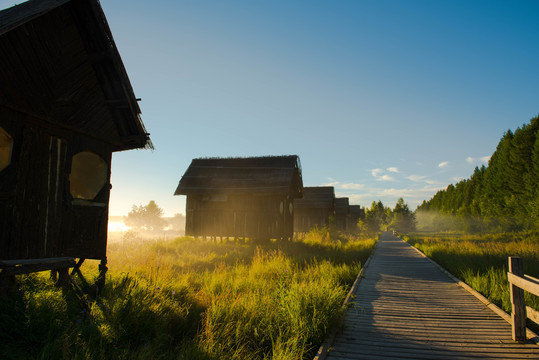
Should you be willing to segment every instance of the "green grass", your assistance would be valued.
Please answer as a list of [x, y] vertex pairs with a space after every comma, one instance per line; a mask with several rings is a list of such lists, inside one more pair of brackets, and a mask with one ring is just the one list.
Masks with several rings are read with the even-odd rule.
[[[169, 241], [161, 240], [143, 241], [130, 234], [130, 241], [110, 243], [108, 252], [109, 268], [106, 284], [97, 297], [55, 287], [46, 273], [18, 277], [19, 291], [11, 297], [0, 298], [0, 359], [293, 359], [312, 358], [330, 328], [342, 314], [342, 303], [361, 266], [372, 251], [375, 240], [342, 237], [330, 239], [324, 231], [314, 231], [300, 241], [262, 244], [208, 243], [186, 237]], [[90, 278], [97, 276], [96, 264], [83, 265], [83, 273]]]
[[[519, 256], [523, 259], [524, 273], [539, 279], [539, 237], [537, 232], [529, 231], [518, 233], [504, 233], [480, 235], [450, 234], [416, 234], [404, 237], [407, 241], [445, 268], [454, 275], [469, 285], [505, 311], [510, 314], [511, 308], [509, 285], [507, 280], [508, 262], [508, 256]], [[525, 304], [539, 311], [539, 298], [525, 291]], [[530, 322], [528, 324], [535, 330], [539, 329]]]

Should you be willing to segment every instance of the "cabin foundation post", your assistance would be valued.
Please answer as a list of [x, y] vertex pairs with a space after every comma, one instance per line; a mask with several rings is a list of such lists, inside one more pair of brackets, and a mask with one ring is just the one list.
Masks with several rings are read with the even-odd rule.
[[69, 286], [71, 282], [69, 272], [69, 268], [61, 268], [57, 270], [58, 279], [57, 277], [57, 279], [56, 286], [65, 288], [69, 287]]
[[99, 275], [97, 281], [96, 279], [96, 284], [98, 288], [98, 293], [100, 289], [104, 287], [105, 283], [106, 274], [108, 270], [107, 263], [107, 258], [102, 258], [99, 267]]
[[[512, 312], [511, 316], [512, 322], [512, 337], [514, 341], [521, 342], [526, 342], [526, 319], [527, 317], [523, 290], [514, 284], [510, 284], [510, 292], [512, 307]], [[522, 259], [519, 257], [509, 257], [509, 272], [517, 276], [524, 277]]]
[[0, 296], [8, 295], [12, 293], [13, 289], [15, 289], [15, 279], [14, 275], [10, 275], [5, 273], [7, 272], [4, 271], [0, 272]]

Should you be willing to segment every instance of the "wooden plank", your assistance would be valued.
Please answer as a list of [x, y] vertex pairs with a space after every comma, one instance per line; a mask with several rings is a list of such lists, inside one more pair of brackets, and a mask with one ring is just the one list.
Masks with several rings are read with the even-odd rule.
[[531, 276], [525, 275], [519, 276], [513, 273], [508, 272], [508, 281], [512, 284], [516, 286], [537, 296], [539, 296], [539, 281]]
[[539, 312], [532, 308], [528, 306], [526, 306], [526, 313], [528, 318], [537, 324], [539, 324]]
[[58, 257], [56, 258], [51, 258], [31, 259], [9, 260], [0, 260], [0, 268], [21, 265], [28, 265], [49, 264], [58, 262], [73, 261], [76, 259], [72, 257]]
[[[529, 355], [529, 351], [524, 347], [514, 343], [514, 341], [512, 346], [499, 346], [499, 344], [491, 344], [488, 348], [481, 344], [436, 342], [422, 343], [407, 342], [399, 345], [399, 351], [419, 352], [420, 351], [443, 351], [447, 349], [451, 351], [460, 351], [464, 345], [467, 353], [471, 355], [477, 353], [484, 353], [486, 349], [491, 354], [503, 354], [507, 357], [511, 356], [519, 358], [523, 357], [523, 355]], [[344, 344], [347, 351], [353, 350], [360, 352], [370, 347], [375, 348], [384, 348], [384, 343], [380, 343], [369, 341], [353, 341], [355, 342], [337, 343], [336, 345]]]

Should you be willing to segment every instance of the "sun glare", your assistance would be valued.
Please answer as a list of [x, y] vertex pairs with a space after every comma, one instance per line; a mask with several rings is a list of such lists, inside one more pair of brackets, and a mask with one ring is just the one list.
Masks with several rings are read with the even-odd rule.
[[127, 231], [129, 228], [122, 222], [117, 221], [113, 221], [108, 223], [108, 231], [111, 232], [120, 232]]

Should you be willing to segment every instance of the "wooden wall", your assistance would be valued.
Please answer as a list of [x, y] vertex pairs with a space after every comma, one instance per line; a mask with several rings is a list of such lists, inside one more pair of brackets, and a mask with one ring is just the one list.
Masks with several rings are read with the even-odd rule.
[[308, 232], [315, 226], [321, 228], [325, 226], [329, 226], [329, 218], [334, 215], [334, 210], [331, 208], [318, 208], [296, 207], [294, 215], [294, 231], [299, 233]]
[[221, 194], [219, 195], [188, 195], [186, 207], [186, 234], [193, 236], [209, 236], [262, 239], [280, 239], [291, 238], [293, 234], [293, 215], [294, 211], [291, 199], [284, 195], [231, 195]]
[[[0, 124], [14, 139], [11, 164], [0, 173], [0, 259], [7, 260], [68, 256], [101, 259], [106, 257], [107, 226], [110, 179], [111, 146], [80, 134], [61, 129], [25, 114], [0, 106]], [[73, 199], [70, 193], [69, 178], [72, 156], [81, 151], [90, 151], [99, 155], [108, 165], [107, 181], [93, 201], [78, 201]]]

